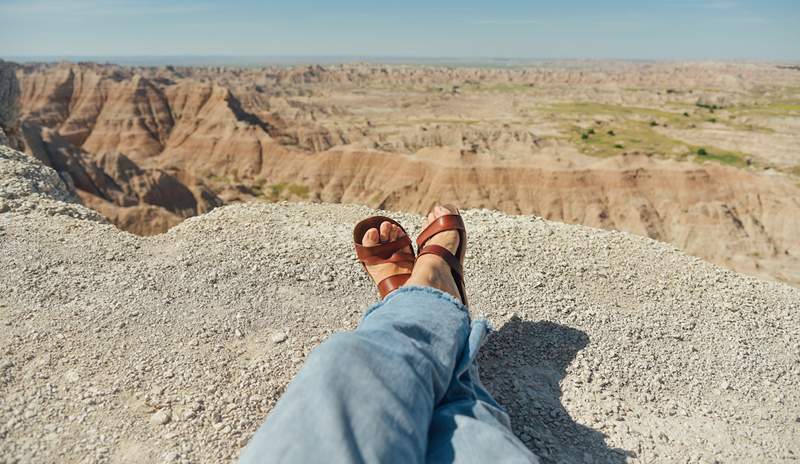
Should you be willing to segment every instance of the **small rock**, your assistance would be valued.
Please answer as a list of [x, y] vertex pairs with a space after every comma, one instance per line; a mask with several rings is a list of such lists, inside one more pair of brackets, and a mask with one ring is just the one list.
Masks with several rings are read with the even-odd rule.
[[66, 382], [73, 383], [77, 382], [80, 378], [79, 374], [75, 370], [71, 369], [64, 374], [64, 379]]
[[235, 332], [235, 336], [239, 338], [243, 337], [243, 333], [238, 329], [236, 329]]
[[171, 421], [171, 414], [167, 409], [162, 409], [153, 414], [150, 419], [151, 423], [159, 425], [165, 425]]
[[272, 334], [270, 338], [271, 342], [275, 343], [273, 344], [278, 344], [283, 342], [287, 340], [288, 336], [283, 332], [277, 332], [273, 334]]

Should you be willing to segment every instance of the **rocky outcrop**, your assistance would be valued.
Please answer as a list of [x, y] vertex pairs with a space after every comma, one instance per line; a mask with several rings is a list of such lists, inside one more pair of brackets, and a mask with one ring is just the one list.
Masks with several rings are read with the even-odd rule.
[[10, 213], [28, 215], [42, 215], [46, 217], [65, 216], [78, 218], [103, 223], [107, 220], [96, 211], [85, 207], [81, 204], [74, 191], [67, 186], [55, 170], [44, 166], [27, 155], [14, 150], [6, 146], [0, 145], [0, 213]]
[[269, 125], [245, 110], [229, 89], [212, 83], [191, 81], [179, 83], [146, 78], [136, 72], [89, 66], [61, 66], [50, 72], [25, 74], [23, 98], [26, 121], [56, 129], [61, 136], [74, 145], [95, 156], [121, 152], [136, 162], [157, 165], [177, 165], [183, 170], [212, 174], [247, 176], [257, 171], [267, 146], [272, 143]]
[[5, 145], [17, 149], [21, 148], [21, 140], [19, 132], [19, 121], [20, 105], [19, 101], [20, 89], [16, 74], [15, 66], [10, 63], [0, 60], [0, 145]]
[[124, 230], [147, 235], [162, 232], [184, 219], [210, 210], [222, 204], [221, 200], [202, 183], [193, 178], [191, 188], [174, 176], [161, 169], [143, 169], [126, 156], [119, 153], [107, 153], [94, 160], [88, 153], [71, 144], [54, 130], [27, 122], [22, 126], [26, 145], [31, 154], [45, 165], [54, 169], [68, 187], [76, 193], [85, 204], [97, 210]]

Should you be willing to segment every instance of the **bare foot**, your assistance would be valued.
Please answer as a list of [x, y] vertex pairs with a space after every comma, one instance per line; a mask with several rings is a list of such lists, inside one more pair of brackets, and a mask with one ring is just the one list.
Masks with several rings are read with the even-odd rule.
[[[380, 224], [380, 231], [376, 228], [368, 229], [362, 239], [363, 246], [370, 247], [396, 240], [406, 235], [404, 231], [396, 225], [385, 221]], [[386, 278], [393, 275], [411, 273], [414, 265], [412, 262], [403, 262], [399, 263], [385, 263], [370, 265], [366, 265], [367, 272], [377, 285]], [[413, 253], [410, 247], [407, 247], [401, 250], [410, 254]]]
[[[426, 254], [418, 257], [411, 276], [405, 285], [426, 286], [436, 288], [452, 295], [460, 300], [460, 293], [453, 277], [451, 269], [444, 259], [434, 254]], [[441, 246], [455, 254], [459, 245], [460, 237], [457, 231], [443, 231], [430, 238], [425, 245], [433, 244]], [[428, 215], [426, 219], [426, 226], [442, 215], [455, 213], [442, 206], [436, 206]]]

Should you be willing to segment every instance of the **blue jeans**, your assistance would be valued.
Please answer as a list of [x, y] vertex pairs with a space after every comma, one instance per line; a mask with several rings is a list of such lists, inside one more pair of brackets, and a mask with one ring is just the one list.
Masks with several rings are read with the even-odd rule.
[[242, 453], [241, 463], [482, 463], [538, 463], [537, 459], [512, 432], [508, 415], [481, 385], [475, 358], [489, 329], [486, 320], [471, 322], [467, 309], [449, 294], [427, 287], [402, 287], [369, 309], [356, 330], [333, 335], [310, 354], [306, 363]]

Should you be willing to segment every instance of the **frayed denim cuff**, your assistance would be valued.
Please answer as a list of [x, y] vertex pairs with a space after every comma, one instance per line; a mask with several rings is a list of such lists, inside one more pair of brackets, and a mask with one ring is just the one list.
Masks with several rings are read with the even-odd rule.
[[450, 294], [435, 288], [420, 286], [404, 286], [394, 291], [388, 295], [381, 301], [369, 307], [362, 318], [362, 321], [368, 317], [371, 313], [379, 308], [384, 304], [407, 293], [421, 293], [430, 295], [430, 298], [437, 298], [450, 305], [455, 309], [462, 311], [470, 317], [469, 309], [461, 302]]

